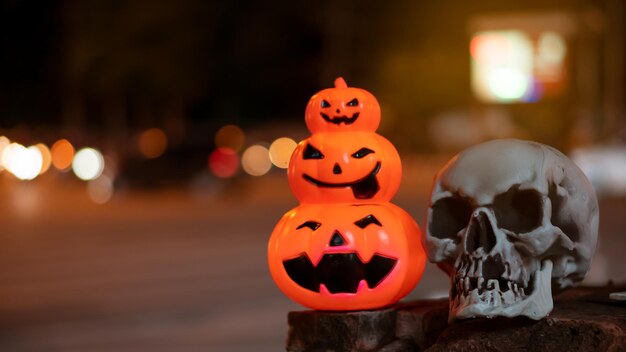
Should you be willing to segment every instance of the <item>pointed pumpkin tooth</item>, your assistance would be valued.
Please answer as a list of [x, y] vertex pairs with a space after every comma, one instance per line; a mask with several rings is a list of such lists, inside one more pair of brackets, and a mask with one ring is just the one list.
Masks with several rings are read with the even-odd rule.
[[320, 294], [325, 295], [330, 295], [332, 294], [323, 283], [320, 283], [320, 289], [319, 287]]
[[369, 287], [365, 279], [362, 279], [359, 283], [357, 290], [357, 294], [364, 290], [368, 289]]

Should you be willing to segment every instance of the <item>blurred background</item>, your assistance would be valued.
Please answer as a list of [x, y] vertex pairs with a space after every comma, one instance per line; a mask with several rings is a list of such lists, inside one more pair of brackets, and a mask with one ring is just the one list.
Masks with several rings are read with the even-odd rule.
[[[308, 136], [302, 113], [310, 96], [343, 75], [349, 85], [365, 88], [377, 96], [384, 114], [379, 132], [395, 144], [403, 159], [403, 184], [394, 201], [413, 215], [423, 229], [432, 177], [451, 156], [468, 146], [488, 139], [510, 137], [532, 139], [557, 147], [572, 157], [591, 179], [601, 198], [600, 244], [586, 284], [598, 285], [626, 280], [623, 262], [626, 197], [626, 4], [620, 0], [531, 1], [398, 1], [391, 3], [348, 0], [238, 2], [234, 1], [64, 0], [41, 2], [9, 0], [0, 2], [0, 224], [0, 349], [8, 351], [278, 351], [285, 345], [287, 311], [301, 308], [284, 297], [272, 283], [266, 264], [266, 244], [272, 229], [282, 214], [297, 204], [287, 185], [285, 167], [296, 142]], [[447, 278], [430, 264], [422, 281], [409, 299], [447, 296]]]

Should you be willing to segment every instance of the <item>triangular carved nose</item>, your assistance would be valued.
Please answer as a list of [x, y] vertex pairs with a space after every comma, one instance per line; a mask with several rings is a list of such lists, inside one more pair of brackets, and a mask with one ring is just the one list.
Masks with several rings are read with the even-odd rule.
[[342, 172], [342, 170], [339, 164], [337, 163], [335, 163], [333, 169], [333, 174], [341, 174]]
[[467, 252], [471, 253], [475, 251], [479, 248], [483, 248], [484, 253], [489, 253], [496, 244], [497, 240], [491, 223], [486, 212], [478, 211], [472, 216], [468, 230], [467, 228], [465, 243]]
[[338, 231], [335, 231], [332, 236], [330, 241], [329, 245], [333, 247], [336, 246], [340, 246], [345, 245], [345, 241], [341, 235]]

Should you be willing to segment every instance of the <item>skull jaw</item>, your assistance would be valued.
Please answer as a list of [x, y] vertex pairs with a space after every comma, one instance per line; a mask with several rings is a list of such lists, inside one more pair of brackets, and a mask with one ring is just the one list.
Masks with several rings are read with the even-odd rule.
[[449, 324], [459, 319], [464, 319], [480, 317], [491, 318], [498, 316], [512, 318], [510, 317], [524, 316], [538, 321], [548, 315], [553, 308], [553, 303], [551, 289], [551, 280], [553, 263], [549, 260], [544, 260], [540, 269], [534, 274], [534, 290], [531, 295], [524, 298], [520, 301], [508, 304], [501, 303], [499, 298], [496, 304], [493, 299], [492, 303], [479, 299], [477, 290], [474, 290], [465, 298], [460, 295], [452, 298], [450, 305]]

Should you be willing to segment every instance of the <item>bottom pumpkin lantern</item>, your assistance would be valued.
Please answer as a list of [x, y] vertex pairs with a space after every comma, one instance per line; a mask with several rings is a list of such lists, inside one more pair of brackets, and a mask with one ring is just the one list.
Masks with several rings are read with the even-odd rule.
[[268, 258], [271, 275], [281, 291], [291, 299], [311, 309], [340, 311], [374, 309], [393, 304], [410, 292], [420, 280], [425, 264], [426, 256], [422, 246], [420, 229], [413, 219], [400, 208], [390, 203], [365, 205], [349, 205], [309, 204], [296, 207], [285, 214], [276, 226], [270, 238], [268, 249]]

